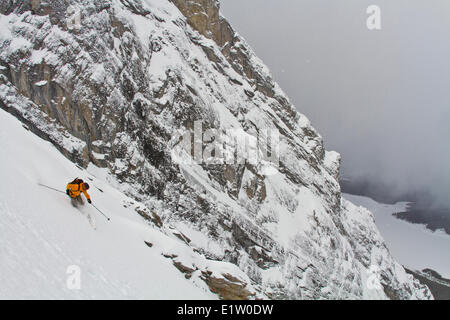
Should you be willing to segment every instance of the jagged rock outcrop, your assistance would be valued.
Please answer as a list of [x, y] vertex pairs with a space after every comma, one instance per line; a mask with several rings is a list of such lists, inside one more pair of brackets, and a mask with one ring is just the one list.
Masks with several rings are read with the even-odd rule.
[[[231, 262], [245, 272], [260, 295], [269, 298], [296, 299], [329, 298], [430, 298], [430, 292], [410, 276], [392, 258], [376, 228], [371, 214], [342, 200], [338, 183], [340, 158], [337, 153], [325, 151], [322, 139], [304, 116], [298, 113], [272, 78], [267, 68], [220, 14], [218, 0], [145, 0], [65, 0], [48, 1], [10, 0], [0, 4], [0, 106], [28, 124], [33, 131], [55, 144], [67, 157], [85, 167], [91, 164], [105, 168], [116, 177], [127, 194], [149, 206], [136, 212], [157, 226], [174, 225], [183, 229], [183, 242], [211, 260]], [[280, 136], [276, 146], [257, 148], [253, 152], [276, 154], [278, 162], [268, 169], [265, 161], [237, 160], [227, 163], [194, 162], [191, 157], [206, 152], [212, 141], [231, 148], [241, 141], [273, 141], [263, 135], [267, 132], [274, 132]], [[223, 297], [252, 298], [243, 284], [223, 277], [215, 278], [205, 274], [204, 280]], [[373, 265], [379, 267], [382, 289], [367, 288], [367, 278]], [[189, 147], [201, 136], [201, 147], [186, 153], [181, 138], [187, 135]]]

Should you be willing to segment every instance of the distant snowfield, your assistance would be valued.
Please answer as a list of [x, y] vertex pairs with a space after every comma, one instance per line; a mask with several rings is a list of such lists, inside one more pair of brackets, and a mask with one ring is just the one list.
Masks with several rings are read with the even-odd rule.
[[430, 268], [438, 272], [446, 278], [450, 278], [450, 236], [441, 231], [434, 232], [428, 229], [423, 225], [414, 224], [395, 218], [392, 214], [396, 212], [405, 212], [407, 203], [400, 203], [393, 205], [377, 203], [376, 201], [366, 197], [344, 194], [343, 197], [357, 205], [362, 206], [370, 210], [374, 215], [376, 224], [387, 244], [389, 249], [394, 257], [402, 264], [407, 267], [417, 270], [421, 270], [425, 268]]
[[[79, 169], [52, 146], [25, 129], [13, 116], [0, 109], [0, 289], [0, 299], [218, 299], [216, 295], [212, 294], [203, 282], [197, 283], [188, 280], [172, 265], [172, 261], [161, 256], [165, 252], [184, 252], [190, 254], [183, 244], [150, 227], [134, 211], [123, 206], [123, 202], [135, 202], [101, 180]], [[94, 204], [111, 216], [110, 223], [87, 204], [81, 211], [72, 207], [67, 195], [40, 187], [37, 183], [43, 183], [64, 191], [66, 183], [77, 176], [89, 181]], [[73, 264], [81, 269], [81, 290], [70, 290], [66, 283], [69, 278], [68, 269]], [[93, 229], [87, 218], [88, 213], [96, 220], [97, 230]], [[154, 246], [150, 249], [143, 241], [150, 241]]]

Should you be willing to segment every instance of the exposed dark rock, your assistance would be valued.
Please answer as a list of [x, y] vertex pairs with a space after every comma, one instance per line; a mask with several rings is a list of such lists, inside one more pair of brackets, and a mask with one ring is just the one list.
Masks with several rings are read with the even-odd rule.
[[229, 274], [223, 274], [223, 278], [217, 278], [211, 275], [210, 273], [202, 271], [202, 278], [206, 283], [209, 287], [211, 291], [217, 294], [224, 300], [247, 300], [254, 296], [254, 293], [250, 292], [246, 289], [247, 285], [243, 282]]
[[151, 222], [160, 228], [164, 225], [163, 224], [161, 217], [154, 212], [151, 212], [151, 214], [148, 213], [148, 209], [144, 208], [145, 209], [140, 208], [136, 208], [135, 211], [145, 219]]
[[450, 300], [450, 279], [443, 278], [440, 274], [433, 270], [429, 269], [425, 269], [420, 272], [410, 270], [405, 268], [406, 272], [412, 275], [422, 283], [428, 287], [436, 300]]
[[149, 242], [145, 241], [145, 243], [148, 247], [152, 248], [153, 246], [153, 244]]

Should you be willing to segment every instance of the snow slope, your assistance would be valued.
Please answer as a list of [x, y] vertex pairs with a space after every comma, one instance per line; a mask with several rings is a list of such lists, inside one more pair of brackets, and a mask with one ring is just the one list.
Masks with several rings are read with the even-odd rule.
[[[203, 282], [187, 279], [161, 254], [167, 252], [186, 255], [188, 259], [206, 263], [205, 259], [191, 251], [184, 243], [168, 236], [148, 225], [132, 209], [123, 207], [124, 203], [136, 203], [95, 176], [80, 169], [68, 160], [49, 143], [42, 140], [24, 128], [19, 121], [4, 111], [0, 109], [0, 147], [2, 151], [0, 175], [0, 232], [1, 241], [0, 252], [0, 299], [192, 299], [216, 299]], [[90, 192], [95, 205], [111, 216], [110, 223], [88, 205], [80, 211], [72, 207], [66, 195], [38, 186], [40, 182], [64, 191], [66, 182], [77, 176], [85, 178], [92, 186]], [[69, 290], [66, 285], [68, 266], [77, 265], [81, 268], [81, 290]], [[86, 218], [90, 213], [96, 221], [97, 230], [93, 229]], [[219, 269], [234, 269], [232, 265], [225, 264]], [[152, 242], [153, 247], [149, 248], [144, 241]]]
[[354, 204], [360, 205], [370, 210], [374, 215], [376, 224], [385, 240], [388, 247], [392, 254], [401, 264], [412, 269], [419, 270], [430, 268], [438, 272], [446, 278], [450, 278], [450, 236], [442, 232], [433, 232], [425, 228], [425, 226], [412, 224], [396, 218], [392, 214], [398, 212], [405, 212], [407, 203], [400, 203], [393, 205], [379, 203], [371, 199], [366, 197], [344, 194], [343, 196]]

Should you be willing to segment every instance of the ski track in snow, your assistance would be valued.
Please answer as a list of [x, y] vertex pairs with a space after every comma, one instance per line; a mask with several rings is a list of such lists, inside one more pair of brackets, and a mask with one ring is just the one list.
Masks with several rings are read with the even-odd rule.
[[[165, 245], [176, 247], [178, 243], [145, 224], [135, 212], [122, 206], [122, 200], [133, 201], [100, 180], [79, 169], [62, 155], [49, 143], [42, 140], [24, 128], [14, 117], [0, 109], [0, 146], [2, 151], [0, 177], [0, 235], [1, 239], [0, 254], [0, 299], [187, 299], [218, 299], [215, 295], [185, 279], [183, 274], [173, 267], [171, 261], [161, 255]], [[38, 182], [64, 191], [66, 183], [77, 176], [89, 179], [94, 204], [111, 215], [111, 223], [86, 203], [85, 207], [78, 209], [72, 207], [66, 195], [41, 187]], [[79, 266], [81, 270], [81, 290], [69, 290], [66, 284], [68, 277], [67, 268], [73, 265]], [[92, 228], [87, 218], [90, 213], [97, 225], [97, 232]], [[148, 248], [143, 241], [154, 243], [154, 248]], [[102, 189], [102, 194], [95, 187]]]
[[424, 225], [414, 224], [398, 219], [391, 214], [406, 211], [407, 203], [399, 203], [392, 205], [379, 203], [367, 197], [343, 194], [343, 197], [355, 204], [366, 208], [374, 214], [376, 224], [387, 244], [389, 249], [396, 260], [405, 266], [415, 270], [422, 270], [426, 268], [430, 268], [436, 271], [446, 278], [450, 278], [450, 236], [440, 231], [434, 232], [427, 229]]

